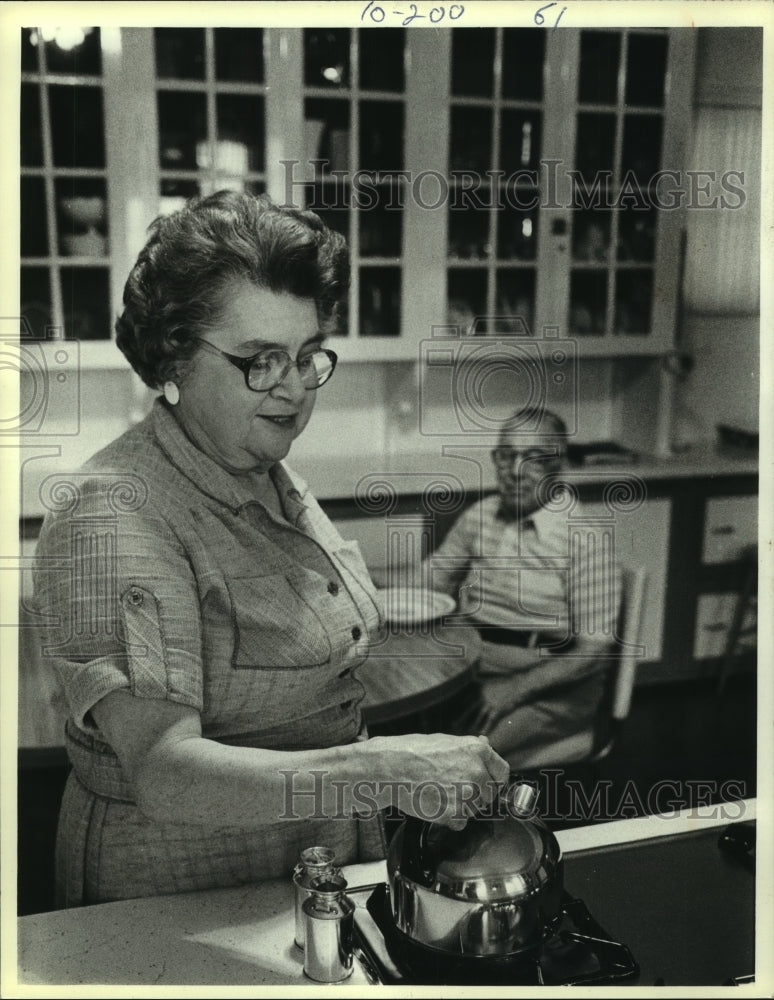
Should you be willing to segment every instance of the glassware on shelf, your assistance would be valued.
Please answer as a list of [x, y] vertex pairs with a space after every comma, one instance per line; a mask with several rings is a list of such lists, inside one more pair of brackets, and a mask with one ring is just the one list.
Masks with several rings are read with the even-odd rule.
[[346, 28], [333, 29], [329, 28], [306, 28], [303, 35], [304, 63], [304, 82], [307, 87], [343, 88], [350, 86], [350, 51], [351, 31]]
[[101, 178], [57, 178], [55, 184], [59, 252], [66, 256], [105, 257], [108, 252], [106, 199], [106, 183]]
[[570, 285], [570, 305], [569, 326], [571, 335], [604, 335], [606, 330], [607, 295], [608, 277], [607, 269], [595, 271], [573, 268], [571, 272]]
[[202, 92], [194, 93], [162, 90], [157, 93], [159, 130], [159, 151], [160, 165], [162, 169], [182, 170], [197, 170], [197, 147], [207, 139], [206, 95]]
[[573, 260], [594, 263], [605, 263], [609, 260], [610, 244], [611, 212], [602, 210], [598, 211], [578, 211], [573, 214], [572, 254]]

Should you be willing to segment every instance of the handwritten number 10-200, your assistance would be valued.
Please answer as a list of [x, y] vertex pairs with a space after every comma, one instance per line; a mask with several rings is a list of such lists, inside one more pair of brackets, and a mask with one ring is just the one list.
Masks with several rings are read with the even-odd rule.
[[[446, 9], [442, 6], [436, 6], [431, 8], [428, 15], [420, 14], [415, 3], [409, 3], [410, 13], [404, 16], [404, 11], [392, 10], [392, 14], [403, 17], [402, 26], [409, 26], [415, 19], [423, 19], [427, 16], [432, 24], [439, 24], [446, 15]], [[361, 21], [365, 20], [367, 14], [371, 21], [378, 24], [383, 22], [386, 16], [384, 8], [375, 4], [374, 0], [370, 0], [361, 13]], [[458, 20], [464, 12], [465, 7], [461, 4], [452, 4], [449, 8], [448, 14], [450, 21]]]

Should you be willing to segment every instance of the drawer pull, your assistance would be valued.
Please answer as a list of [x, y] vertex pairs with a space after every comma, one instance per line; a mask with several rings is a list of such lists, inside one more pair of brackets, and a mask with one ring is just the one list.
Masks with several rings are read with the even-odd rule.
[[711, 532], [713, 535], [717, 535], [721, 536], [726, 535], [730, 535], [735, 533], [735, 528], [731, 525], [726, 525], [713, 528]]

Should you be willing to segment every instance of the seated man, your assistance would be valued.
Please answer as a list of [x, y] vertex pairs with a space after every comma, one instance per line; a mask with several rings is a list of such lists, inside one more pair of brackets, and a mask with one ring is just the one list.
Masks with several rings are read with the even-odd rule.
[[619, 585], [610, 536], [599, 522], [585, 516], [582, 507], [561, 484], [566, 462], [567, 432], [561, 417], [547, 411], [519, 410], [503, 426], [493, 456], [499, 492], [467, 508], [424, 568], [429, 586], [458, 598], [459, 610], [479, 629], [483, 642], [479, 665], [480, 699], [461, 716], [457, 728], [487, 735], [493, 747], [516, 767], [551, 762], [540, 758], [540, 748], [592, 726], [605, 696], [614, 635]]

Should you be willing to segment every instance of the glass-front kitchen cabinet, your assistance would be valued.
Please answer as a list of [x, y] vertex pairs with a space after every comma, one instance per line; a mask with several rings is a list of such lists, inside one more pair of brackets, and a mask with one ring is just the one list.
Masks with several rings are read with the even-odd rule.
[[21, 304], [37, 337], [49, 326], [81, 342], [81, 365], [115, 363], [110, 321], [120, 309], [121, 288], [151, 219], [194, 195], [226, 187], [270, 193], [277, 201], [310, 207], [349, 239], [353, 285], [336, 346], [343, 360], [415, 360], [431, 328], [448, 324], [472, 335], [539, 335], [547, 327], [577, 340], [580, 357], [659, 356], [673, 345], [679, 285], [683, 210], [659, 210], [668, 176], [684, 167], [693, 82], [693, 32], [678, 29], [340, 28], [187, 28], [85, 29], [84, 39], [48, 37], [41, 28], [22, 31]]

